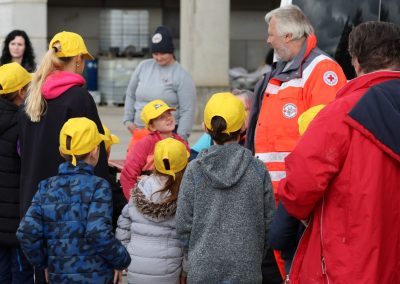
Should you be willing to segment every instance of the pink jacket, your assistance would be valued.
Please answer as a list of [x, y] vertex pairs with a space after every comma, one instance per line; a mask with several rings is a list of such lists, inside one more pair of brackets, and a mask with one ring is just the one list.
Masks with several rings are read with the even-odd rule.
[[[154, 147], [157, 142], [163, 139], [161, 135], [157, 132], [150, 132], [149, 134], [139, 141], [135, 145], [132, 150], [128, 152], [125, 163], [123, 169], [121, 173], [120, 180], [122, 187], [124, 195], [129, 202], [131, 190], [135, 185], [139, 176], [141, 175], [142, 171], [153, 170], [154, 167], [153, 162]], [[186, 141], [177, 134], [173, 133], [173, 138], [174, 138], [184, 143], [190, 151]]]

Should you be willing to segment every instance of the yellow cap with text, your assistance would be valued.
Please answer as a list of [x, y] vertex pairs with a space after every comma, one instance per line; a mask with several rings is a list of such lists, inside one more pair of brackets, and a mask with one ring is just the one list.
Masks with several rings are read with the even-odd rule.
[[145, 105], [141, 113], [141, 118], [144, 123], [146, 128], [148, 127], [150, 120], [157, 118], [165, 112], [170, 110], [171, 111], [175, 111], [176, 109], [177, 108], [169, 107], [164, 101], [160, 100], [154, 100]]

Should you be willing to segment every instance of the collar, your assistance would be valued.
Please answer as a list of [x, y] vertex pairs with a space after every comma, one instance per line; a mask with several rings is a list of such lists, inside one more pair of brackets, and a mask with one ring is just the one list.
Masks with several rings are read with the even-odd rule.
[[66, 162], [62, 163], [59, 167], [59, 175], [71, 175], [80, 174], [93, 175], [94, 173], [94, 167], [82, 161], [78, 161], [76, 166], [73, 166], [71, 162]]
[[[289, 62], [292, 62], [290, 66], [286, 70], [284, 69], [287, 64], [287, 62], [281, 61], [277, 63], [277, 67], [281, 67], [276, 69], [285, 70], [280, 74], [276, 77], [276, 78], [283, 81], [286, 81], [286, 75], [281, 76], [282, 73], [287, 73], [291, 71], [298, 70], [298, 74], [296, 74], [298, 78], [301, 78], [302, 74], [302, 65], [305, 60], [309, 55], [312, 50], [316, 47], [317, 42], [316, 35], [312, 34], [306, 38], [306, 40], [300, 50], [300, 52]], [[285, 78], [285, 80], [282, 79]]]
[[364, 88], [369, 88], [373, 86], [378, 83], [388, 80], [393, 79], [400, 79], [400, 71], [377, 71], [362, 75], [353, 79], [346, 84], [343, 88], [341, 88], [337, 94], [336, 98], [339, 98], [356, 90]]

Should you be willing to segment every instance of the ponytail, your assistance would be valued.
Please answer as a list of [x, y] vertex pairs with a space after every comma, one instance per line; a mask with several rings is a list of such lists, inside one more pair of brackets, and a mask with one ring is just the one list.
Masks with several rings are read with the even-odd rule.
[[47, 102], [42, 96], [41, 90], [44, 83], [49, 74], [64, 67], [66, 62], [72, 58], [59, 58], [55, 55], [59, 47], [58, 41], [52, 48], [48, 50], [43, 59], [37, 71], [34, 73], [32, 81], [28, 90], [28, 93], [25, 102], [25, 111], [28, 116], [32, 122], [40, 122], [42, 115], [46, 112]]
[[208, 134], [210, 135], [213, 140], [214, 141], [219, 145], [223, 145], [224, 143], [237, 140], [239, 136], [240, 138], [241, 129], [238, 130], [229, 134], [225, 133], [227, 126], [226, 122], [224, 118], [220, 116], [214, 116], [211, 121], [211, 128], [213, 129], [207, 129]]
[[168, 177], [167, 182], [166, 182], [164, 187], [161, 189], [153, 193], [153, 194], [157, 193], [161, 195], [161, 194], [169, 192], [170, 194], [165, 199], [158, 203], [161, 204], [165, 204], [170, 202], [174, 202], [177, 200], [179, 192], [180, 185], [183, 177], [184, 172], [186, 168], [181, 171], [176, 173], [175, 174], [175, 179], [170, 175], [166, 175], [159, 172], [155, 169], [154, 170], [155, 175], [164, 176]]

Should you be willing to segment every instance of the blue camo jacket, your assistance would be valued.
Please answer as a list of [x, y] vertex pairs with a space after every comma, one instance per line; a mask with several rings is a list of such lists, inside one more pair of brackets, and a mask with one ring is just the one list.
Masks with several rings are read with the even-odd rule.
[[111, 283], [113, 276], [113, 269], [121, 270], [127, 267], [131, 261], [128, 253], [124, 247], [114, 236], [112, 232], [112, 198], [110, 185], [107, 181], [94, 175], [92, 166], [80, 161], [75, 168], [69, 161], [60, 165], [58, 175], [39, 182], [39, 187], [26, 214], [22, 220], [17, 232], [17, 237], [26, 256], [35, 267], [41, 269], [48, 267], [50, 283]]

